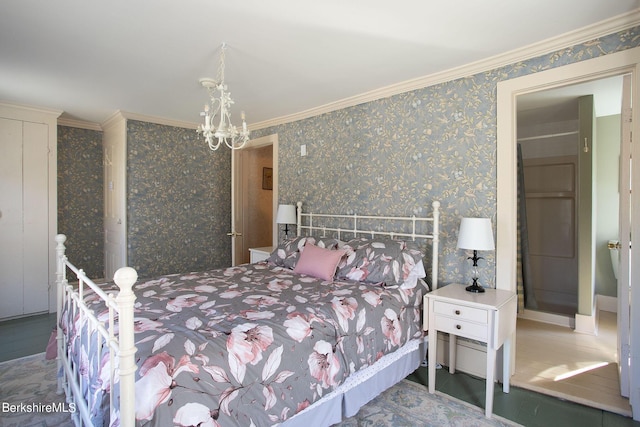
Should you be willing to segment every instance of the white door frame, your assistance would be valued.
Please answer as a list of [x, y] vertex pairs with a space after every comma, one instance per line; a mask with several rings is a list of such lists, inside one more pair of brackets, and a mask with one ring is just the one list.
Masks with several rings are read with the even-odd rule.
[[[273, 218], [276, 218], [278, 203], [278, 134], [273, 134], [248, 141], [242, 149], [238, 150], [232, 150], [231, 171], [231, 230], [229, 234], [231, 237], [231, 245], [232, 265], [236, 265], [236, 236], [237, 230], [242, 228], [237, 225], [243, 218], [241, 198], [239, 194], [242, 184], [241, 175], [241, 155], [237, 155], [235, 151], [240, 151], [272, 145], [273, 166], [273, 189], [272, 200]], [[272, 242], [277, 243], [277, 225], [274, 220]]]
[[102, 125], [103, 131], [104, 204], [104, 238], [105, 276], [106, 280], [112, 280], [116, 270], [127, 265], [127, 236], [126, 193], [126, 165], [127, 135], [126, 131], [127, 119], [118, 111]]
[[[620, 174], [619, 179], [619, 193], [627, 195], [627, 197], [620, 197], [619, 222], [619, 230], [618, 237], [621, 247], [627, 247], [624, 251], [620, 250], [617, 287], [617, 321], [619, 325], [630, 325], [630, 313], [628, 285], [630, 281], [630, 229], [631, 222], [630, 213], [630, 200], [628, 196], [631, 192], [630, 162], [632, 113], [631, 94], [633, 75], [625, 75], [623, 79], [622, 111], [621, 118]], [[617, 351], [619, 362], [619, 371], [621, 395], [628, 398], [630, 390], [630, 368], [629, 363], [630, 348], [629, 344], [630, 332], [628, 328], [619, 328], [618, 333]]]
[[[497, 92], [497, 224], [496, 259], [496, 285], [498, 289], [516, 291], [516, 260], [517, 188], [516, 184], [517, 168], [515, 142], [517, 138], [516, 113], [517, 96], [528, 93], [611, 76], [632, 73], [633, 77], [633, 98], [640, 99], [640, 80], [638, 71], [640, 67], [640, 47], [532, 74], [498, 83]], [[630, 401], [635, 419], [640, 421], [640, 251], [635, 251], [631, 253], [630, 304], [630, 332], [631, 338]], [[640, 194], [637, 190], [631, 194], [631, 204], [635, 217], [640, 210]], [[632, 128], [633, 134], [640, 135], [640, 119], [637, 107], [633, 112]], [[633, 168], [632, 182], [635, 188], [640, 188], [640, 168]], [[640, 221], [636, 221], [632, 226], [632, 235], [640, 235]], [[640, 158], [640, 148], [636, 146], [631, 149], [637, 152], [634, 158]], [[510, 358], [514, 359], [515, 345]]]

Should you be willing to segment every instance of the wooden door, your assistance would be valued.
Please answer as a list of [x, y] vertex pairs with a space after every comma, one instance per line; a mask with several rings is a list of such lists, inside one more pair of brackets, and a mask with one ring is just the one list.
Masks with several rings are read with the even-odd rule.
[[[232, 223], [229, 235], [232, 239], [232, 263], [235, 265], [250, 261], [249, 248], [256, 247], [269, 246], [277, 242], [277, 226], [274, 221], [278, 200], [278, 140], [277, 133], [263, 137], [250, 140], [243, 149], [232, 151]], [[264, 167], [271, 166], [271, 177], [270, 190], [263, 187], [262, 176]], [[247, 190], [251, 186], [251, 191]]]

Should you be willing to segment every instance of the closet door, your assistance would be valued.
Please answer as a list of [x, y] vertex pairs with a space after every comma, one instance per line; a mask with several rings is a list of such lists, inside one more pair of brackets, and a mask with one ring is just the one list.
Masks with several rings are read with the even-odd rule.
[[22, 121], [0, 118], [0, 144], [2, 148], [2, 155], [0, 155], [0, 318], [12, 317], [23, 314], [23, 287], [22, 222]]
[[49, 194], [48, 133], [48, 125], [40, 123], [24, 122], [23, 129], [23, 290], [24, 294], [23, 307], [23, 314], [29, 314], [48, 311], [49, 307], [48, 285], [49, 261], [48, 256], [51, 243], [49, 236], [48, 208]]
[[48, 247], [49, 243], [48, 204], [48, 128], [46, 124], [0, 118], [0, 142], [3, 154], [0, 158], [0, 319], [47, 311], [49, 307], [48, 294]]

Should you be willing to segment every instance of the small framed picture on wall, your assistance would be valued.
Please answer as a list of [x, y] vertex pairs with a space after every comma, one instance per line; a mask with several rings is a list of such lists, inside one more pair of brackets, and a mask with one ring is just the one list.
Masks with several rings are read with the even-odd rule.
[[262, 189], [267, 190], [272, 190], [273, 188], [273, 169], [268, 167], [263, 167]]

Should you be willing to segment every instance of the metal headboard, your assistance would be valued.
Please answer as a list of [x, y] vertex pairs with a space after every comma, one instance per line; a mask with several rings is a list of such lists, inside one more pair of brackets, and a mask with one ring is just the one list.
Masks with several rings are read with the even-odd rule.
[[[307, 230], [311, 235], [315, 231], [322, 232], [322, 236], [326, 237], [326, 231], [337, 233], [336, 237], [340, 240], [342, 233], [355, 235], [369, 234], [372, 238], [378, 235], [390, 236], [392, 238], [402, 237], [414, 240], [417, 238], [424, 238], [432, 241], [432, 289], [437, 289], [438, 267], [439, 225], [439, 215], [440, 201], [432, 202], [433, 213], [431, 217], [401, 216], [385, 216], [369, 215], [347, 214], [321, 214], [304, 212], [302, 208], [303, 202], [297, 202], [297, 235], [300, 236], [303, 230]], [[359, 228], [359, 220], [370, 221], [394, 221], [394, 224], [410, 224], [411, 231], [399, 231], [375, 229]], [[343, 219], [352, 224], [350, 227], [328, 227], [325, 225], [314, 225], [314, 219], [327, 218], [333, 220]], [[420, 233], [417, 232], [417, 224], [431, 221], [432, 225], [430, 234]], [[308, 224], [303, 224], [303, 219], [307, 220]]]

